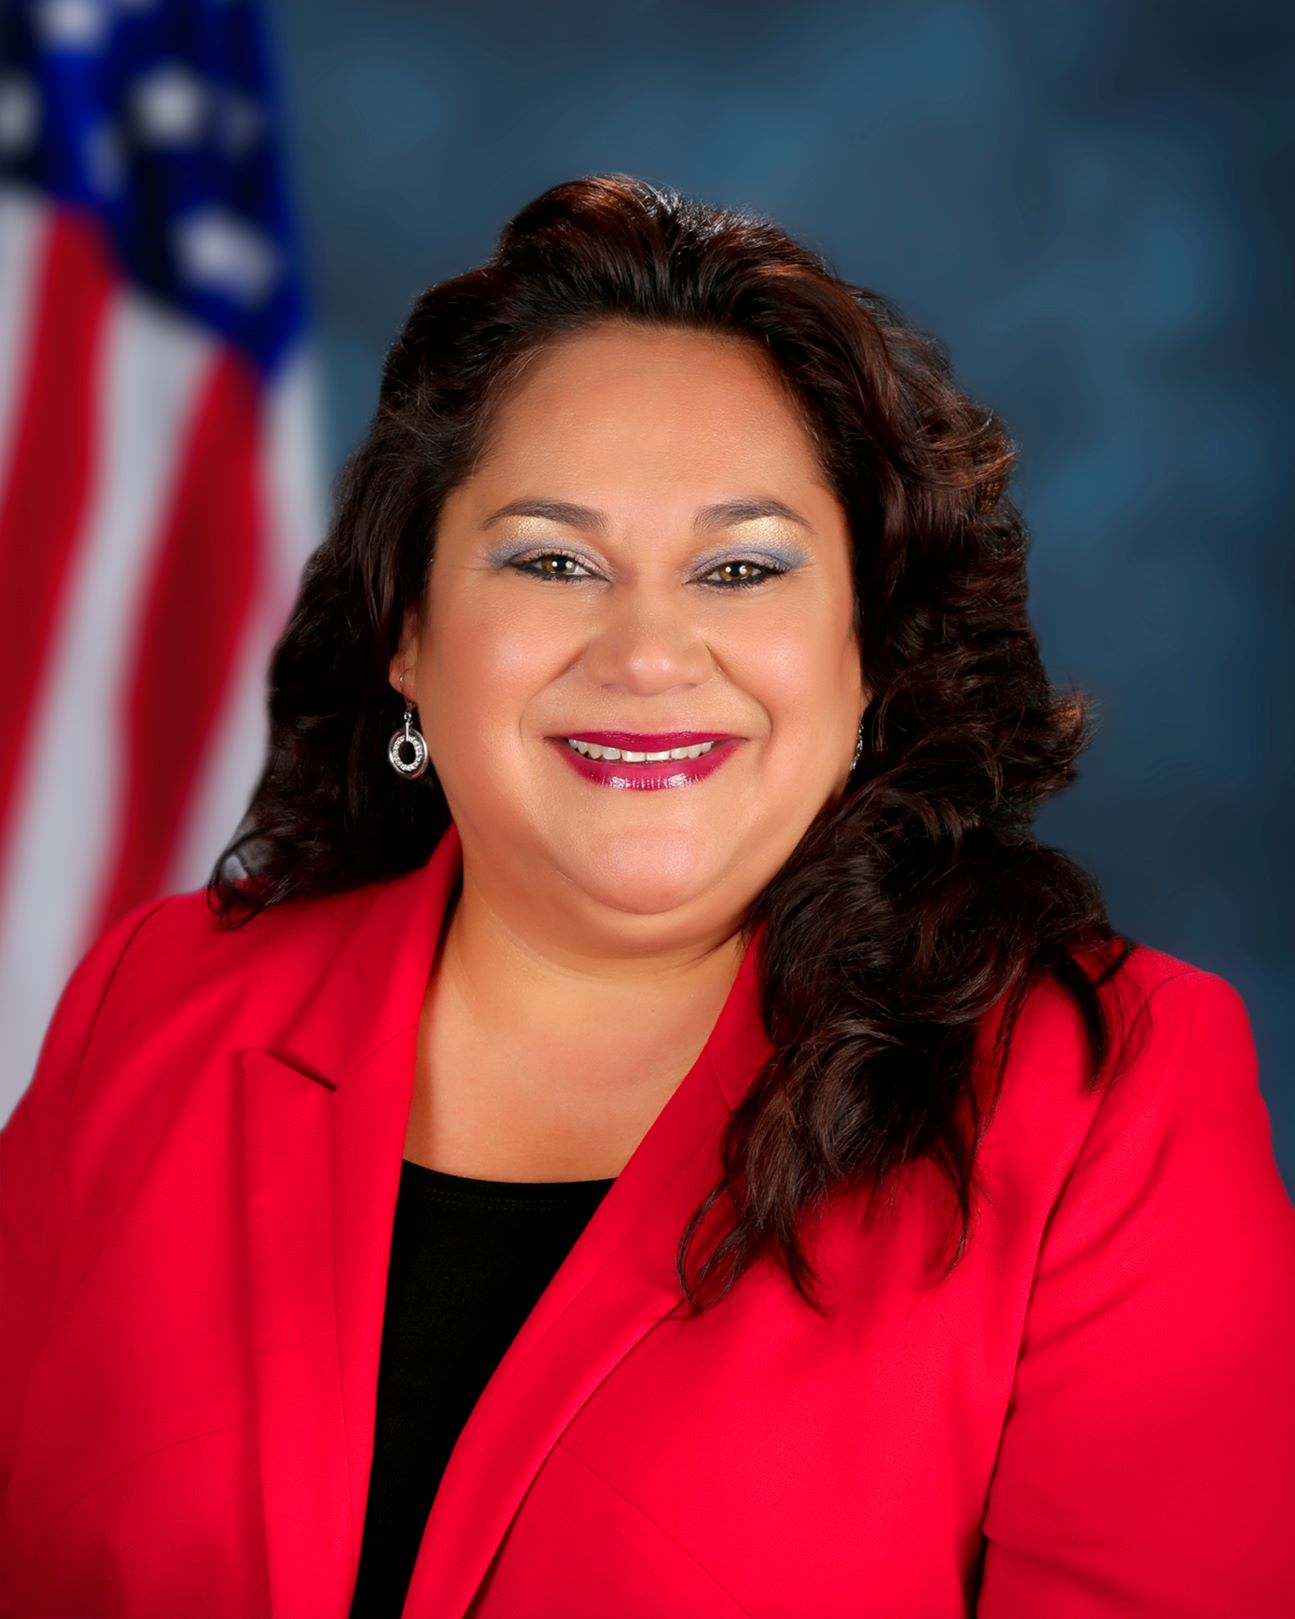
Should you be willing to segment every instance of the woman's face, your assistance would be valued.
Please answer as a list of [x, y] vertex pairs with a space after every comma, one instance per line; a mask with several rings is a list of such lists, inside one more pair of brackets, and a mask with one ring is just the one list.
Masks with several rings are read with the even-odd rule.
[[[410, 697], [463, 841], [465, 869], [489, 874], [499, 900], [643, 942], [678, 940], [738, 924], [751, 900], [781, 867], [821, 807], [845, 785], [866, 695], [852, 626], [850, 543], [844, 511], [821, 478], [809, 438], [762, 353], [738, 338], [610, 323], [551, 344], [533, 361], [499, 413], [488, 459], [448, 496], [439, 522], [421, 636], [410, 614], [389, 678]], [[715, 750], [722, 762], [698, 780], [696, 762], [603, 764], [595, 782], [564, 739], [598, 732], [720, 734], [737, 739]], [[753, 506], [787, 508], [753, 516]]]

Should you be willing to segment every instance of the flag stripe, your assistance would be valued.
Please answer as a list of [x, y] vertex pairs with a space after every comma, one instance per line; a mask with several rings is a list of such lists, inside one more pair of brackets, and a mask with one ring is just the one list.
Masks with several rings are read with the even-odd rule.
[[268, 664], [274, 647], [284, 629], [298, 589], [304, 560], [321, 539], [326, 523], [323, 494], [326, 483], [319, 461], [321, 434], [317, 416], [318, 384], [312, 355], [303, 348], [295, 356], [265, 400], [261, 484], [268, 512], [261, 570], [262, 583], [222, 719], [209, 739], [164, 884], [167, 891], [186, 891], [206, 882], [217, 856], [242, 822], [264, 761], [268, 742]]
[[46, 676], [37, 699], [8, 839], [0, 850], [0, 1059], [22, 1083], [30, 1074], [53, 999], [85, 945], [89, 903], [100, 887], [102, 869], [119, 839], [124, 720], [123, 683], [149, 577], [146, 561], [162, 528], [180, 444], [190, 435], [195, 401], [216, 352], [209, 338], [175, 315], [121, 287], [113, 298], [94, 377], [95, 419], [100, 438], [78, 558], [54, 623]]
[[34, 336], [31, 327], [31, 314], [37, 303], [35, 290], [44, 260], [44, 247], [49, 215], [40, 197], [24, 189], [0, 187], [0, 490], [6, 486], [16, 447], [14, 427], [21, 404], [21, 384], [28, 372]]
[[82, 216], [58, 213], [46, 236], [34, 318], [35, 334], [21, 396], [10, 475], [0, 499], [0, 657], [0, 844], [11, 820], [22, 751], [30, 729], [34, 699], [46, 671], [51, 629], [65, 575], [74, 557], [94, 461], [98, 425], [93, 418], [93, 377], [114, 278], [96, 228]]
[[244, 357], [229, 348], [219, 355], [206, 378], [154, 565], [145, 608], [133, 645], [126, 687], [128, 726], [120, 837], [90, 922], [92, 937], [126, 909], [160, 890], [200, 761], [229, 686], [259, 580], [264, 514], [259, 478], [260, 386]]

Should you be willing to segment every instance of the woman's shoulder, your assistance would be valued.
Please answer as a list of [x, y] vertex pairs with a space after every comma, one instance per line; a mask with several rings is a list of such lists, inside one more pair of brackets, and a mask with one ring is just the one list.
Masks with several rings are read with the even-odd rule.
[[119, 968], [177, 982], [207, 980], [212, 972], [255, 973], [276, 958], [285, 964], [324, 958], [346, 939], [388, 883], [374, 882], [334, 893], [301, 897], [270, 905], [238, 921], [217, 911], [206, 887], [171, 893], [141, 904], [117, 920], [92, 948], [102, 955], [117, 955]]
[[1095, 1069], [1088, 1028], [1077, 999], [1052, 973], [1032, 984], [1015, 1023], [986, 1139], [986, 1168], [1007, 1181], [1057, 1188], [1066, 1183], [1078, 1161], [1104, 1160], [1114, 1177], [1147, 1175], [1174, 1143], [1175, 1151], [1198, 1132], [1235, 1125], [1260, 1155], [1272, 1152], [1267, 1113], [1259, 1090], [1256, 1048], [1245, 999], [1226, 976], [1139, 941], [1127, 951], [1109, 943], [1074, 956], [1093, 984], [1107, 1035], [1102, 1065]]
[[206, 888], [170, 893], [140, 903], [120, 915], [89, 945], [66, 982], [44, 1038], [33, 1086], [68, 1088], [93, 1055], [136, 1050], [161, 1031], [183, 1028], [196, 1039], [243, 1032], [255, 1039], [260, 1022], [270, 1030], [314, 985], [346, 948], [363, 918], [395, 878], [328, 895], [297, 899], [267, 908], [231, 928], [210, 905]]
[[[1170, 1030], [1188, 1024], [1226, 1025], [1235, 1033], [1238, 1023], [1249, 1024], [1242, 993], [1226, 976], [1144, 942], [1116, 938], [1072, 951], [1068, 962], [1088, 979], [1093, 991], [1092, 1000], [1100, 1006], [1116, 1063], [1130, 1061], [1149, 1039], [1163, 1055]], [[1077, 1056], [1086, 1039], [1079, 999], [1054, 971], [1036, 977], [1022, 1003], [1014, 1037], [1024, 1045], [1062, 1055]], [[996, 1032], [1003, 1008], [1000, 1004], [986, 1026], [987, 1032]]]
[[1248, 1009], [1240, 989], [1224, 974], [1144, 944], [1136, 944], [1120, 971], [1099, 984], [1099, 994], [1109, 1018], [1112, 1044], [1107, 1085], [1112, 1092], [1112, 1110], [1120, 1110], [1119, 1086], [1133, 1093], [1130, 1105], [1136, 1108], [1144, 1095], [1167, 1114], [1210, 1102], [1225, 1110], [1241, 1099], [1259, 1104], [1257, 1053]]

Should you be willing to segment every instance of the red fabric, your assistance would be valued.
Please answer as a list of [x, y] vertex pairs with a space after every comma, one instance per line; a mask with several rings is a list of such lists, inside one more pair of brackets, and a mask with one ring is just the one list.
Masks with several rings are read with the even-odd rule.
[[[673, 1317], [675, 1248], [685, 1220], [713, 1179], [721, 1125], [764, 1054], [752, 946], [703, 1054], [647, 1133], [493, 1375], [456, 1447], [434, 1505], [405, 1610], [408, 1619], [828, 1619], [872, 1614], [882, 1619], [1287, 1619], [1295, 1610], [1295, 1377], [1295, 1212], [1279, 1180], [1244, 1002], [1224, 979], [1139, 946], [1111, 1000], [1145, 1007], [1130, 1061], [1107, 1091], [1085, 1092], [1078, 1020], [1054, 987], [1036, 990], [1021, 1021], [1002, 1098], [980, 1151], [981, 1205], [966, 1258], [935, 1286], [925, 1268], [948, 1208], [935, 1175], [921, 1170], [865, 1228], [860, 1199], [836, 1198], [808, 1239], [831, 1319], [810, 1313], [772, 1263], [759, 1266], [720, 1307], [694, 1321]], [[396, 881], [271, 911], [240, 931], [217, 933], [200, 893], [137, 906], [92, 947], [64, 992], [32, 1083], [3, 1132], [4, 1364], [0, 1371], [0, 1468], [9, 1481], [0, 1523], [5, 1614], [112, 1619], [345, 1619], [357, 1565], [371, 1455], [382, 1302], [423, 989], [462, 852], [453, 826], [427, 866]]]

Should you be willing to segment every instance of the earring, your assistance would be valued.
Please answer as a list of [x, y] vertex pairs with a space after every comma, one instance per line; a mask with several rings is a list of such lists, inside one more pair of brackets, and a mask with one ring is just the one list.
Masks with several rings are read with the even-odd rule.
[[858, 729], [856, 745], [850, 767], [851, 775], [859, 763], [863, 750], [864, 742], [863, 738], [864, 722], [861, 717]]
[[[414, 779], [421, 776], [427, 769], [429, 760], [427, 744], [420, 730], [411, 723], [413, 706], [406, 697], [402, 729], [396, 730], [391, 736], [388, 747], [388, 757], [392, 766], [403, 778]], [[402, 748], [407, 745], [412, 751], [412, 760], [406, 761], [402, 756]]]

